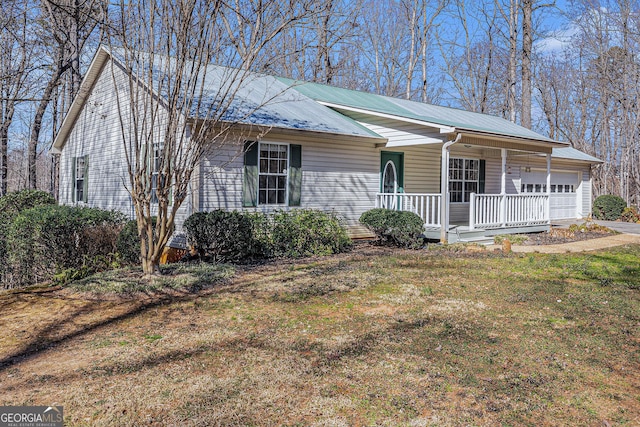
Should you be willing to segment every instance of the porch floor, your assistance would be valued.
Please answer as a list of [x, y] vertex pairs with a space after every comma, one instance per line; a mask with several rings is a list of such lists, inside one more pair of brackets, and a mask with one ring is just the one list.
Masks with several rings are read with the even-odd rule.
[[[551, 224], [546, 224], [489, 229], [484, 229], [476, 228], [471, 231], [467, 225], [457, 225], [453, 224], [449, 226], [448, 239], [448, 243], [465, 242], [492, 243], [494, 236], [508, 234], [522, 234], [549, 231]], [[440, 240], [440, 228], [430, 227], [425, 229], [424, 236], [430, 240]]]

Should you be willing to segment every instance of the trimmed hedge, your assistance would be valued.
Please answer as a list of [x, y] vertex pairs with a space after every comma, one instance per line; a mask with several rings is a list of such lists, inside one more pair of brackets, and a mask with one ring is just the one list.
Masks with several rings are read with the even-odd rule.
[[298, 209], [290, 211], [277, 211], [272, 216], [272, 223], [271, 238], [274, 256], [293, 258], [317, 255], [328, 255], [343, 252], [352, 244], [345, 228], [335, 214], [309, 209]]
[[257, 245], [253, 233], [253, 226], [250, 218], [237, 211], [214, 210], [209, 212], [199, 212], [192, 215], [185, 221], [184, 226], [187, 233], [187, 238], [190, 243], [198, 252], [201, 258], [207, 256], [218, 262], [237, 261], [250, 257], [254, 252]]
[[0, 214], [7, 215], [13, 217], [23, 211], [34, 207], [46, 205], [55, 205], [56, 203], [54, 198], [49, 193], [38, 190], [24, 190], [16, 192], [11, 192], [0, 198]]
[[422, 236], [424, 229], [424, 222], [418, 215], [412, 212], [390, 210], [381, 208], [376, 208], [363, 213], [359, 219], [361, 223], [374, 233], [381, 242], [395, 246], [405, 248], [418, 248], [422, 246], [423, 242]]
[[67, 206], [45, 205], [25, 210], [17, 215], [8, 227], [7, 238], [9, 275], [14, 286], [22, 286], [53, 278], [54, 275], [68, 269], [80, 269], [94, 262], [95, 258], [108, 256], [114, 252], [117, 237], [124, 220], [124, 214], [92, 208], [84, 208]]
[[24, 191], [12, 192], [0, 198], [0, 282], [6, 287], [12, 286], [10, 273], [11, 269], [9, 262], [10, 247], [8, 241], [9, 228], [16, 217], [25, 210], [40, 206], [49, 205], [55, 205], [55, 200], [50, 194], [43, 191], [35, 190], [22, 190]]
[[596, 198], [593, 203], [593, 215], [596, 219], [603, 220], [609, 220], [614, 221], [619, 219], [627, 206], [625, 201], [621, 197], [614, 195], [603, 195]]
[[320, 211], [304, 209], [297, 209], [290, 211], [277, 211], [270, 215], [259, 213], [246, 213], [234, 211], [217, 210], [192, 214], [184, 223], [188, 241], [198, 252], [201, 258], [209, 258], [215, 261], [225, 261], [236, 262], [249, 259], [279, 257], [299, 257], [317, 255], [327, 255], [344, 251], [352, 244], [346, 230], [336, 215]]

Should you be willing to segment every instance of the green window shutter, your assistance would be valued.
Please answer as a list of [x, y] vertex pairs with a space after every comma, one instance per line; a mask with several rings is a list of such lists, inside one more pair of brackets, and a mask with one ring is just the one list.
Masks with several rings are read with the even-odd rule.
[[88, 178], [89, 164], [89, 160], [88, 162], [89, 156], [85, 154], [84, 159], [84, 168], [83, 189], [83, 202], [88, 202]]
[[301, 200], [302, 172], [301, 165], [301, 145], [297, 145], [291, 144], [289, 153], [290, 157], [289, 162], [289, 181], [288, 185], [289, 193], [289, 198], [288, 202], [289, 206], [301, 206]]
[[71, 182], [72, 196], [72, 202], [76, 202], [76, 166], [77, 158], [73, 156], [72, 161], [72, 178]]
[[484, 194], [485, 192], [485, 176], [486, 160], [482, 159], [480, 160], [479, 161], [479, 179], [478, 190], [478, 194]]
[[244, 148], [244, 164], [243, 183], [242, 206], [245, 207], [253, 207], [257, 206], [258, 186], [258, 179], [259, 175], [258, 164], [258, 155], [259, 153], [258, 142], [252, 141], [246, 141]]

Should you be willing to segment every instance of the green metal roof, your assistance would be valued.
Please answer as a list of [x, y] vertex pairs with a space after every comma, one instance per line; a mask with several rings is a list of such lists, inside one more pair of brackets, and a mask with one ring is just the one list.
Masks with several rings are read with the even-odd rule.
[[583, 161], [593, 163], [603, 163], [603, 161], [595, 157], [576, 149], [572, 147], [564, 147], [560, 148], [553, 148], [552, 157], [560, 159], [573, 160]]
[[504, 119], [489, 115], [402, 99], [351, 90], [319, 84], [280, 78], [278, 79], [284, 83], [289, 85], [297, 91], [317, 101], [370, 111], [404, 118], [422, 121], [444, 126], [454, 127], [458, 130], [464, 130], [489, 133], [505, 136], [522, 138], [551, 143], [558, 142]]

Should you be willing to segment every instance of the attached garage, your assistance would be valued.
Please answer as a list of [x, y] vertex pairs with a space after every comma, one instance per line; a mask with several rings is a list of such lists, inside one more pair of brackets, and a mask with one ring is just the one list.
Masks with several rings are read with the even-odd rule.
[[[582, 175], [579, 171], [564, 172], [566, 171], [551, 170], [551, 180], [550, 217], [552, 220], [559, 219], [580, 218], [582, 215], [578, 208], [581, 204], [581, 181]], [[521, 178], [520, 193], [546, 193], [546, 171], [538, 169], [532, 169], [529, 171], [521, 171]]]

